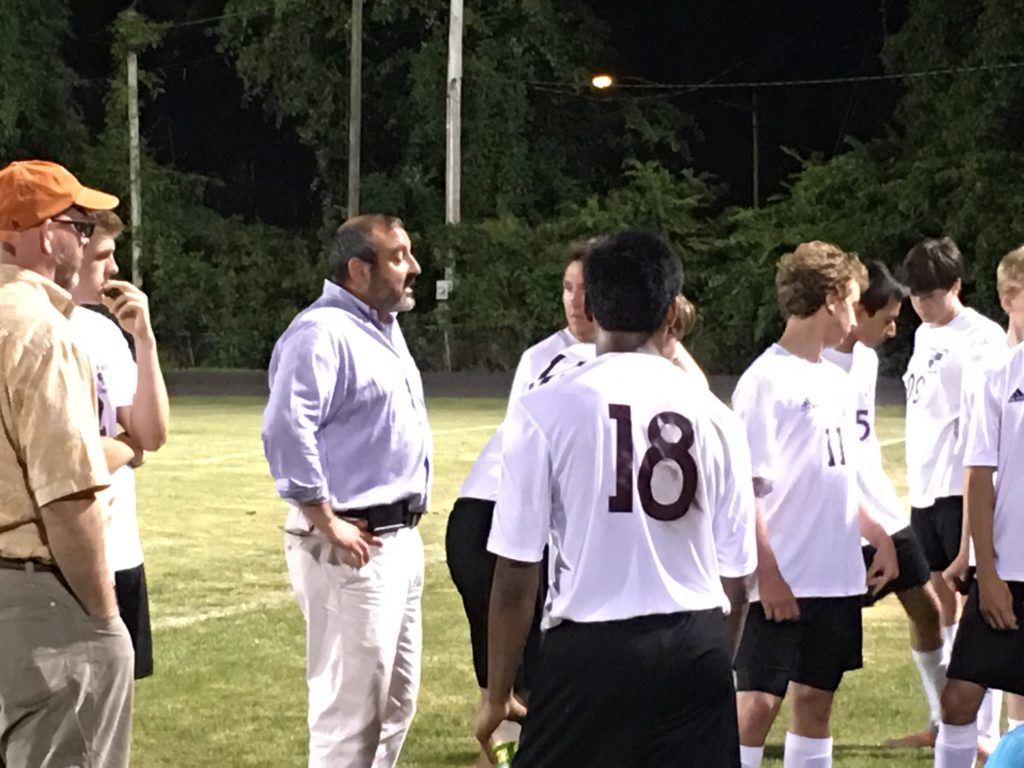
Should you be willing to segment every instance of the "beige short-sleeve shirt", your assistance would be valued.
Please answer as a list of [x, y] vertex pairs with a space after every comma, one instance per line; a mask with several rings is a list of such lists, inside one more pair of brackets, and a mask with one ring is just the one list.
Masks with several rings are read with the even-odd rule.
[[99, 435], [95, 387], [88, 358], [74, 345], [68, 317], [74, 306], [69, 294], [47, 279], [32, 272], [8, 265], [0, 265], [0, 557], [52, 561], [39, 510], [52, 502], [74, 494], [98, 490], [108, 486], [110, 481]]

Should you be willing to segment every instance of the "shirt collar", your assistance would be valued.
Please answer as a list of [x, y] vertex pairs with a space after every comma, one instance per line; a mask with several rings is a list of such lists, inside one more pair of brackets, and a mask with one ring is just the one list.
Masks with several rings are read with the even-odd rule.
[[395, 319], [398, 313], [388, 313], [386, 321], [382, 322], [377, 311], [343, 287], [329, 280], [325, 280], [323, 289], [322, 298], [332, 304], [339, 306], [372, 322], [382, 328], [389, 328]]
[[70, 294], [65, 290], [52, 281], [33, 271], [12, 265], [0, 264], [0, 287], [19, 283], [28, 284], [44, 292], [52, 305], [66, 317], [70, 317], [75, 305]]

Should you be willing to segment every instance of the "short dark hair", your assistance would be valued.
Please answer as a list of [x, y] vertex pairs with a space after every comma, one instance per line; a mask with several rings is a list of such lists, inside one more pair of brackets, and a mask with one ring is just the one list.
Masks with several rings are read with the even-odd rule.
[[893, 301], [902, 301], [907, 298], [910, 292], [909, 288], [895, 278], [885, 264], [876, 260], [867, 263], [868, 277], [868, 285], [861, 294], [860, 305], [872, 316], [886, 307]]
[[339, 227], [327, 248], [327, 259], [330, 271], [329, 278], [338, 285], [343, 285], [348, 276], [348, 264], [353, 259], [359, 259], [376, 267], [376, 245], [373, 239], [374, 232], [378, 230], [388, 231], [392, 229], [403, 227], [403, 222], [397, 217], [379, 214], [365, 214], [348, 219]]
[[909, 287], [911, 293], [917, 295], [924, 294], [937, 290], [950, 290], [964, 275], [963, 257], [955, 242], [948, 235], [941, 238], [927, 238], [914, 245], [908, 252], [901, 266], [901, 278]]
[[584, 262], [584, 284], [589, 307], [598, 325], [608, 331], [653, 333], [660, 327], [668, 309], [683, 288], [683, 270], [678, 257], [663, 239], [652, 233], [641, 231], [623, 231], [600, 238], [591, 247]]
[[564, 270], [572, 264], [578, 262], [584, 262], [587, 255], [590, 249], [597, 240], [597, 238], [584, 238], [571, 241], [566, 250], [564, 265]]

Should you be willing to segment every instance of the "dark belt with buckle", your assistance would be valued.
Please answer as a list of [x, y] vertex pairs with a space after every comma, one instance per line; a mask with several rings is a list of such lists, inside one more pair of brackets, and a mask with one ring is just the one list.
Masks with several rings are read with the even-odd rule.
[[59, 573], [59, 569], [55, 565], [32, 559], [8, 558], [0, 556], [0, 569], [24, 571], [39, 571], [51, 573]]
[[348, 518], [366, 521], [368, 531], [372, 533], [388, 533], [407, 527], [417, 527], [423, 512], [409, 510], [410, 503], [407, 498], [393, 503], [360, 509], [342, 510], [334, 509], [334, 514], [341, 518]]

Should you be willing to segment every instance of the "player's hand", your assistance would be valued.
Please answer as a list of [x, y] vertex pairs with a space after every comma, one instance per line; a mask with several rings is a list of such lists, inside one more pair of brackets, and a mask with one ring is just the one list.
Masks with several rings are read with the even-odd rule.
[[488, 759], [494, 762], [494, 756], [492, 750], [492, 738], [495, 731], [502, 722], [507, 719], [512, 719], [514, 697], [510, 696], [508, 700], [499, 703], [493, 702], [488, 695], [483, 701], [473, 720], [473, 731]]
[[960, 552], [950, 565], [944, 570], [942, 575], [945, 582], [951, 591], [962, 594], [969, 570], [969, 558], [966, 552]]
[[120, 432], [114, 439], [129, 447], [133, 452], [133, 456], [128, 465], [133, 469], [137, 469], [143, 465], [145, 461], [145, 453], [138, 445], [136, 441], [126, 432]]
[[895, 548], [891, 537], [885, 536], [876, 543], [872, 542], [877, 549], [867, 572], [867, 583], [872, 595], [876, 595], [891, 581], [899, 575], [898, 561]]
[[995, 630], [1018, 630], [1018, 624], [1013, 608], [1012, 595], [1007, 583], [994, 574], [983, 577], [979, 574], [977, 581], [979, 589], [979, 608], [986, 623]]
[[382, 541], [367, 530], [365, 521], [348, 521], [333, 517], [328, 528], [324, 532], [326, 537], [331, 544], [347, 553], [356, 568], [360, 568], [367, 563], [371, 556], [371, 547], [381, 547]]
[[[105, 308], [112, 314], [124, 331], [132, 336], [137, 340], [152, 338], [152, 331], [148, 301], [148, 297], [140, 289], [130, 282], [117, 280], [111, 280], [104, 284], [102, 301]], [[112, 299], [109, 293], [115, 294]]]
[[800, 615], [799, 605], [789, 586], [777, 568], [763, 569], [758, 571], [758, 585], [761, 603], [767, 619], [778, 622], [796, 620]]

